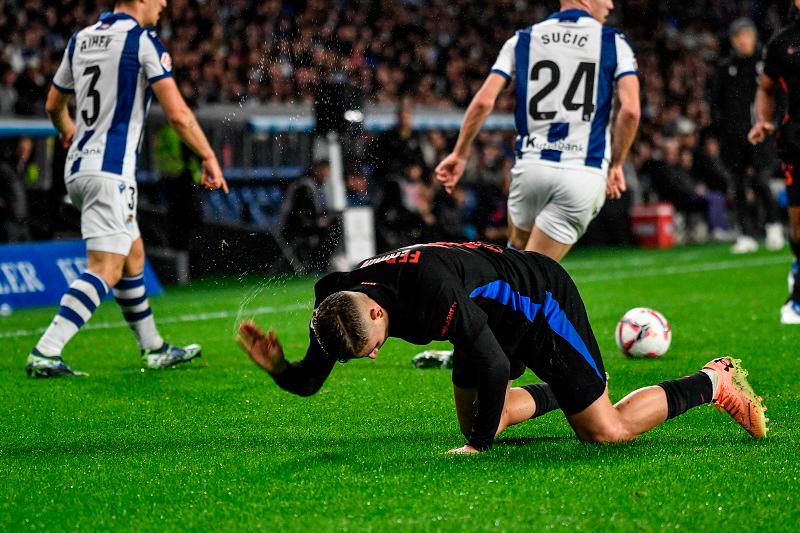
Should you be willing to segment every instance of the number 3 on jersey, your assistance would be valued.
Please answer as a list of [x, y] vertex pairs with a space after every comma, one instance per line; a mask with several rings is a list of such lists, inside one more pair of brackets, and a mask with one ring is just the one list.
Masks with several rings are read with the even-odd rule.
[[94, 65], [86, 67], [84, 71], [84, 76], [91, 76], [87, 93], [88, 102], [90, 102], [91, 108], [91, 114], [85, 108], [81, 112], [81, 116], [86, 126], [90, 127], [95, 123], [99, 115], [100, 107], [100, 93], [97, 91], [96, 86], [101, 74], [100, 66]]
[[[594, 100], [594, 82], [597, 64], [592, 62], [580, 62], [577, 69], [564, 94], [562, 105], [568, 111], [576, 111], [582, 108], [582, 121], [590, 122], [595, 109]], [[561, 70], [556, 62], [549, 60], [543, 60], [534, 64], [530, 72], [530, 80], [534, 82], [539, 81], [544, 71], [549, 71], [549, 81], [531, 97], [529, 104], [529, 113], [534, 120], [553, 120], [557, 114], [557, 110], [539, 110], [539, 103], [552, 92], [558, 88], [561, 76]], [[583, 84], [583, 102], [575, 102], [580, 85]]]

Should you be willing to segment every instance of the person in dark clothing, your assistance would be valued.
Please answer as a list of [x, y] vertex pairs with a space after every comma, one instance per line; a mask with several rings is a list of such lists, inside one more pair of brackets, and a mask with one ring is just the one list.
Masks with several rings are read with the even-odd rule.
[[20, 242], [29, 241], [31, 237], [28, 227], [29, 223], [29, 207], [27, 191], [25, 180], [26, 168], [31, 158], [33, 149], [33, 141], [27, 137], [20, 137], [14, 148], [11, 143], [4, 143], [0, 148], [0, 242]]
[[389, 180], [384, 187], [375, 213], [376, 235], [376, 243], [378, 251], [385, 251], [405, 246], [425, 240], [430, 230], [430, 226], [421, 215], [408, 209], [405, 205], [404, 200], [403, 185], [397, 180]]
[[777, 146], [786, 180], [786, 187], [790, 225], [790, 245], [795, 258], [789, 273], [789, 296], [786, 302], [781, 308], [781, 322], [785, 324], [800, 324], [800, 284], [797, 279], [800, 274], [800, 53], [800, 19], [798, 15], [800, 0], [793, 0], [793, 22], [781, 30], [771, 39], [766, 48], [764, 69], [755, 98], [756, 123], [748, 134], [748, 140], [755, 145], [765, 142], [776, 129], [772, 121], [775, 108], [775, 96], [779, 83], [787, 94], [788, 100], [787, 112], [777, 133]]
[[[329, 274], [315, 284], [315, 308], [309, 329], [309, 346], [303, 361], [288, 363], [275, 333], [265, 333], [252, 322], [241, 323], [239, 343], [257, 365], [269, 373], [281, 388], [305, 397], [318, 392], [337, 362], [360, 357], [374, 358], [390, 335], [421, 346], [435, 340], [448, 340], [454, 345], [453, 381], [457, 414], [468, 443], [449, 453], [474, 453], [491, 447], [497, 433], [503, 428], [560, 407], [581, 440], [605, 442], [624, 442], [697, 405], [713, 402], [728, 411], [754, 438], [766, 435], [765, 409], [746, 381], [738, 360], [726, 357], [710, 361], [699, 373], [635, 391], [613, 406], [610, 402], [602, 358], [578, 290], [569, 275], [557, 262], [543, 255], [476, 242], [472, 243], [434, 243], [408, 247], [365, 260], [352, 272]], [[522, 375], [527, 366], [547, 384], [513, 389], [509, 382]]]
[[378, 135], [368, 147], [368, 162], [372, 168], [372, 176], [380, 189], [388, 180], [403, 174], [409, 166], [418, 165], [425, 169], [425, 160], [421, 148], [421, 144], [419, 139], [412, 129], [412, 115], [411, 100], [405, 98], [398, 104], [396, 116], [397, 120], [395, 127]]
[[312, 272], [324, 272], [337, 249], [342, 229], [340, 218], [330, 212], [324, 189], [325, 184], [330, 177], [330, 166], [328, 160], [321, 160], [314, 164], [307, 175], [296, 180], [288, 187], [282, 209], [280, 226], [282, 236], [292, 248], [300, 263]]
[[[760, 234], [759, 211], [764, 212], [767, 248], [773, 250], [781, 249], [785, 243], [782, 225], [779, 221], [779, 210], [768, 184], [770, 177], [777, 171], [777, 160], [773, 141], [753, 147], [747, 141], [747, 134], [753, 123], [751, 107], [758, 85], [758, 74], [761, 68], [761, 62], [757, 55], [757, 35], [755, 26], [749, 19], [743, 18], [733, 22], [729, 31], [731, 44], [733, 49], [730, 55], [720, 63], [712, 82], [710, 98], [713, 124], [721, 146], [721, 156], [733, 177], [737, 217], [741, 233], [731, 251], [735, 253], [755, 252], [759, 248], [756, 239]], [[755, 201], [748, 201], [750, 189]]]
[[672, 139], [664, 143], [664, 161], [656, 164], [652, 183], [653, 187], [661, 199], [671, 202], [677, 210], [688, 214], [693, 213], [702, 213], [713, 234], [718, 235], [724, 234], [727, 228], [725, 205], [725, 197], [718, 192], [711, 190], [696, 179], [692, 172], [694, 165], [692, 153], [688, 149], [681, 150], [677, 141]]

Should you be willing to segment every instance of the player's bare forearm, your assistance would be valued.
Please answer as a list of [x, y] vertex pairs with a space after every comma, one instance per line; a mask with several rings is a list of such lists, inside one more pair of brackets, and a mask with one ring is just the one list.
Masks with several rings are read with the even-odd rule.
[[639, 113], [631, 110], [620, 109], [615, 121], [611, 157], [611, 165], [621, 165], [625, 162], [636, 135], [640, 119]]
[[620, 107], [615, 120], [611, 157], [611, 166], [621, 166], [625, 160], [636, 135], [641, 115], [640, 98], [640, 87], [638, 77], [634, 75], [628, 75], [621, 78], [617, 84]]
[[748, 141], [753, 144], [757, 144], [763, 141], [774, 132], [775, 128], [773, 121], [775, 102], [774, 94], [776, 89], [776, 85], [774, 80], [765, 74], [762, 74], [759, 81], [759, 87], [757, 91], [754, 105], [756, 118], [756, 124], [753, 126], [748, 134]]
[[216, 158], [213, 151], [194, 114], [188, 106], [180, 93], [174, 79], [170, 77], [158, 81], [151, 86], [165, 113], [166, 118], [174, 128], [184, 143], [203, 160]]
[[175, 129], [181, 139], [197, 156], [204, 160], [215, 158], [215, 155], [193, 112], [188, 107], [182, 112], [168, 118], [171, 124]]
[[481, 88], [471, 101], [466, 112], [456, 145], [453, 152], [459, 156], [464, 158], [468, 157], [471, 145], [487, 118], [493, 110], [496, 99], [507, 83], [502, 76], [492, 73], [486, 80]]
[[482, 127], [486, 119], [492, 112], [494, 104], [478, 99], [479, 94], [470, 104], [466, 112], [462, 126], [453, 152], [463, 158], [468, 158], [472, 143]]
[[59, 131], [62, 141], [67, 146], [70, 144], [75, 130], [75, 126], [73, 121], [69, 114], [68, 103], [71, 95], [65, 94], [51, 85], [48, 95], [46, 105], [46, 111], [55, 128]]

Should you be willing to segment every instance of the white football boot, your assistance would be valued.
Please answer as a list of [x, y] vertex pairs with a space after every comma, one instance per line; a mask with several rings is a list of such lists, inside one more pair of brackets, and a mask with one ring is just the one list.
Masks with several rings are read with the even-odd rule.
[[781, 250], [786, 245], [783, 227], [781, 223], [772, 223], [765, 226], [766, 235], [765, 246], [767, 250], [774, 251]]
[[781, 323], [789, 325], [800, 324], [800, 304], [792, 300], [791, 300], [784, 304], [781, 308]]
[[735, 244], [730, 249], [731, 253], [739, 255], [744, 254], [753, 253], [757, 251], [759, 246], [757, 241], [753, 238], [749, 236], [744, 235], [740, 235], [737, 239]]

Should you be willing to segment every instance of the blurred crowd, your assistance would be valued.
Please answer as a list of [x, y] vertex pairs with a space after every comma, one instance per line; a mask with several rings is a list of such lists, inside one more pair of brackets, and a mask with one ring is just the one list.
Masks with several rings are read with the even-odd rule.
[[[346, 82], [359, 88], [368, 102], [398, 105], [398, 128], [367, 140], [363, 164], [349, 164], [347, 182], [352, 203], [377, 203], [386, 231], [378, 233], [388, 247], [412, 236], [428, 239], [478, 238], [505, 242], [504, 196], [513, 159], [511, 133], [481, 133], [461, 191], [450, 197], [433, 186], [432, 169], [454, 144], [453, 132], [413, 132], [402, 122], [409, 105], [464, 108], [482, 83], [504, 41], [517, 29], [539, 21], [559, 6], [557, 1], [491, 0], [297, 0], [169, 0], [158, 33], [172, 55], [177, 79], [196, 105], [237, 102], [243, 106], [270, 103], [313, 103], [321, 85]], [[720, 157], [719, 123], [714, 121], [714, 103], [709, 96], [718, 65], [732, 52], [728, 28], [741, 16], [751, 19], [761, 47], [786, 20], [787, 0], [619, 0], [608, 23], [622, 29], [634, 44], [641, 72], [643, 116], [640, 132], [628, 169], [634, 202], [666, 198], [687, 213], [702, 217], [717, 238], [730, 237], [735, 179]], [[0, 114], [41, 115], [50, 80], [71, 34], [97, 19], [112, 3], [100, 1], [0, 0]], [[497, 111], [512, 111], [515, 99], [509, 90], [499, 98]]]

